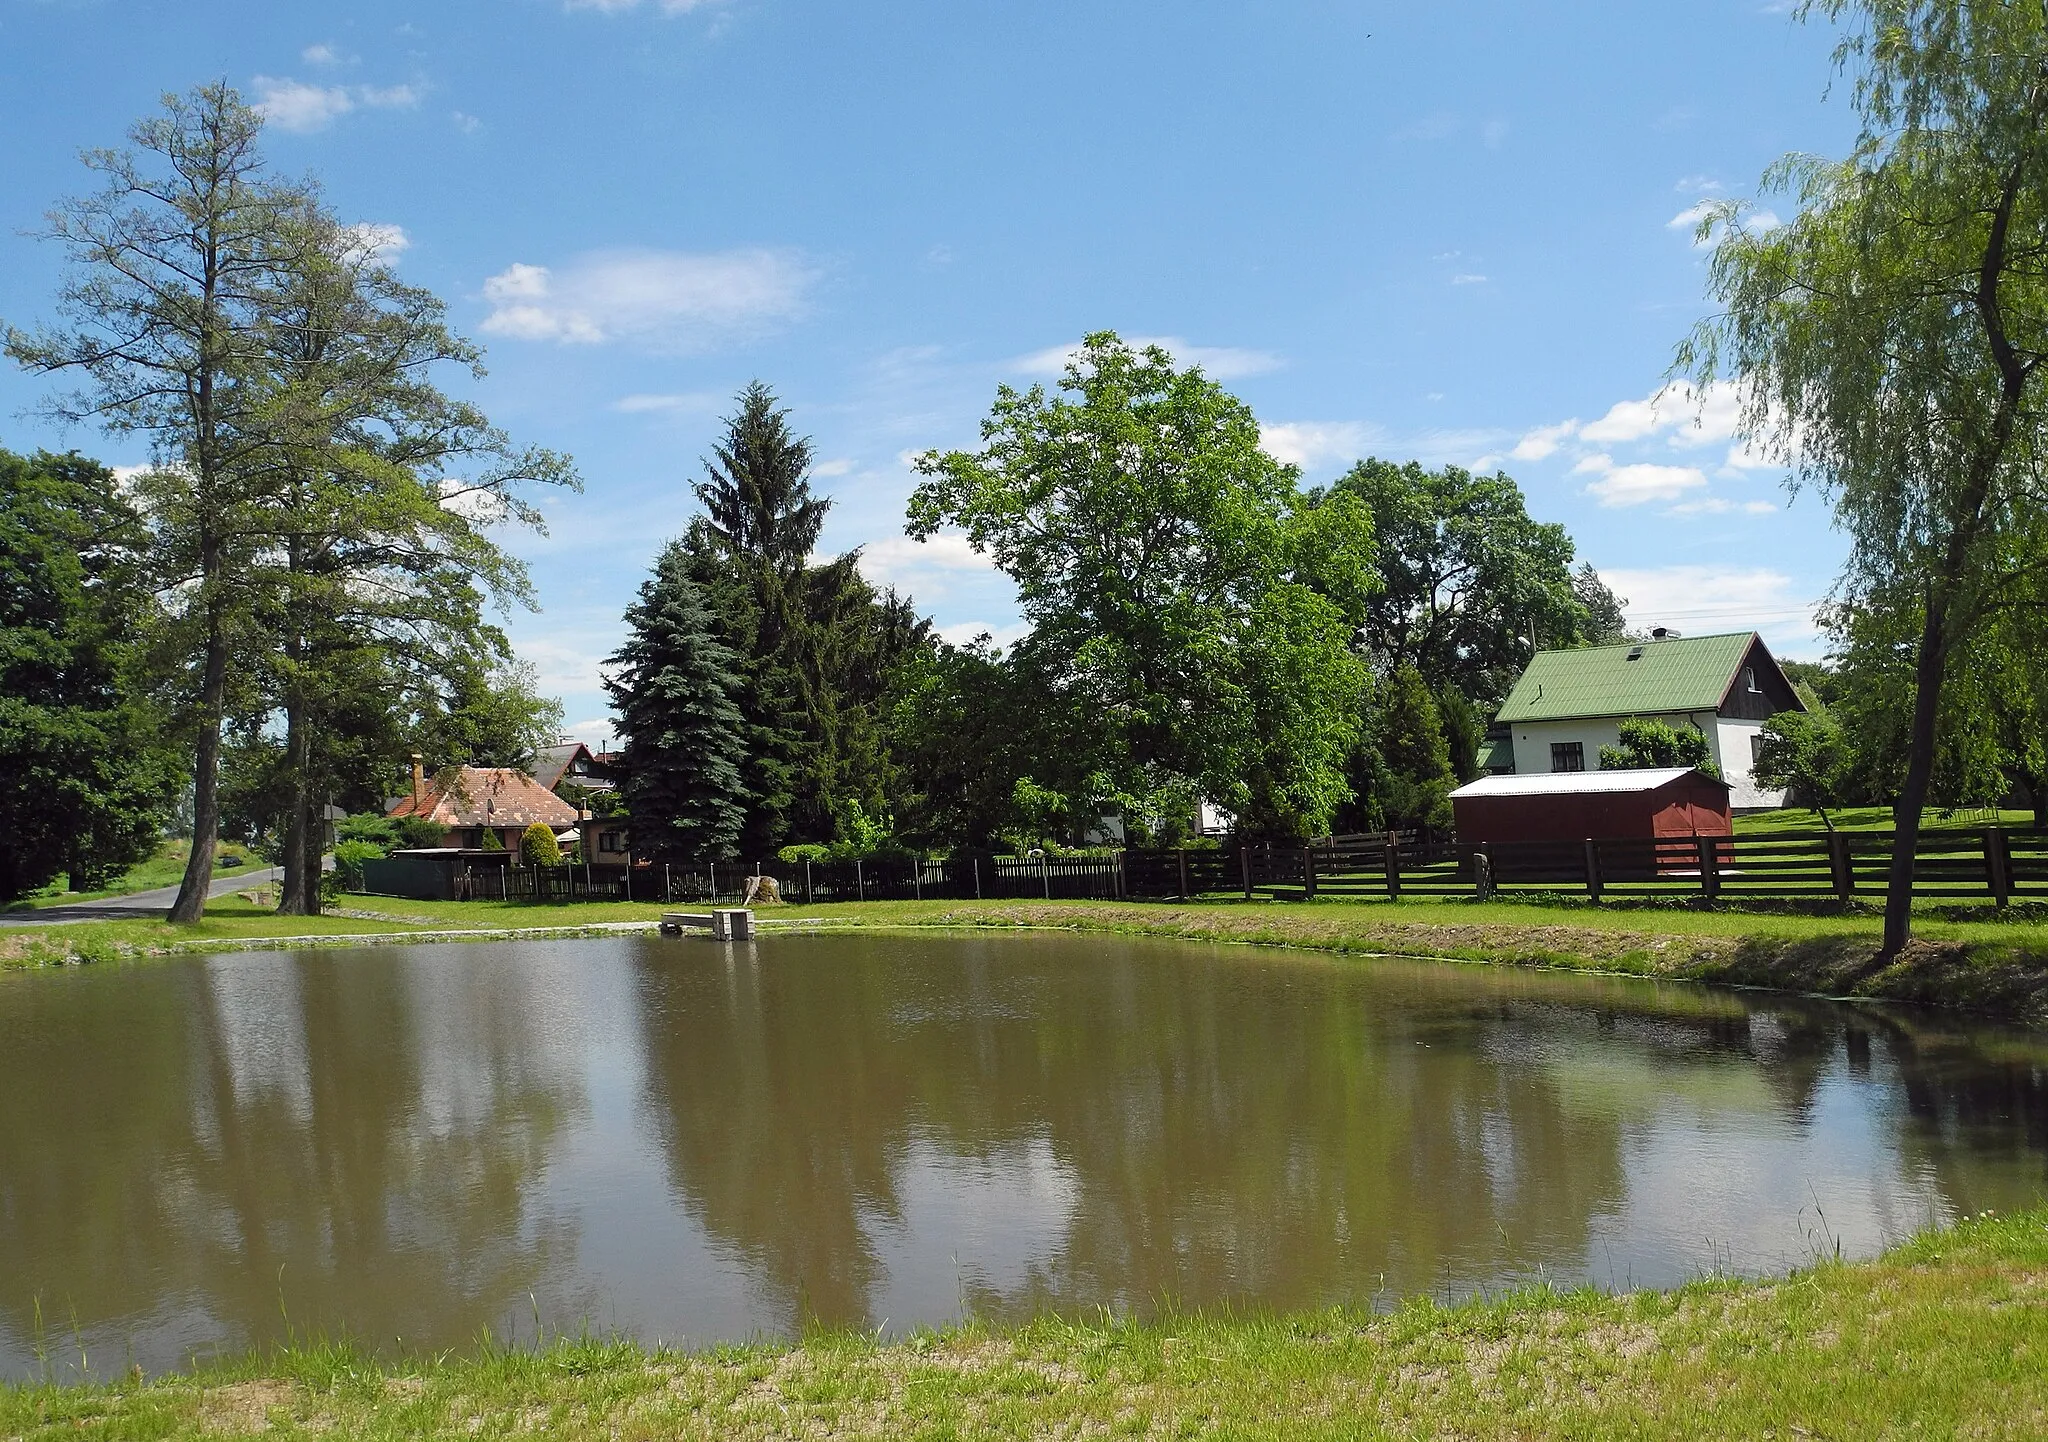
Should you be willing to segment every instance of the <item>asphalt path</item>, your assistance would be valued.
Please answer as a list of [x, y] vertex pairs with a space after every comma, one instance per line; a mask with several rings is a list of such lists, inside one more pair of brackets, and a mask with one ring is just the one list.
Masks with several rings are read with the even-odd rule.
[[[86, 902], [5, 913], [0, 913], [0, 927], [40, 926], [83, 921], [112, 920], [133, 920], [152, 915], [160, 917], [167, 914], [177, 895], [178, 886], [162, 888]], [[218, 897], [281, 879], [282, 867], [270, 867], [214, 880], [209, 887], [209, 897]]]

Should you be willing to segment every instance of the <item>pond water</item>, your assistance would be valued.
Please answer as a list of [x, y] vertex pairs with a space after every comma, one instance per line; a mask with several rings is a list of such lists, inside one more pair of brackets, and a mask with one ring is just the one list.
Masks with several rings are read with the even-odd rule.
[[1343, 961], [1289, 953], [1103, 937], [774, 936], [747, 947], [658, 937], [236, 955], [0, 978], [0, 1375], [163, 1368], [287, 1335], [348, 1334], [374, 1346], [435, 1349], [584, 1326], [690, 1345], [832, 1325], [896, 1331], [962, 1317], [1229, 1303], [1281, 1308], [1464, 1294], [1529, 1282], [1666, 1285], [1711, 1271], [1776, 1272], [1833, 1249], [1864, 1255], [1933, 1221], [2040, 1200], [2048, 1163], [2048, 1037], [1754, 993], [1433, 963]]

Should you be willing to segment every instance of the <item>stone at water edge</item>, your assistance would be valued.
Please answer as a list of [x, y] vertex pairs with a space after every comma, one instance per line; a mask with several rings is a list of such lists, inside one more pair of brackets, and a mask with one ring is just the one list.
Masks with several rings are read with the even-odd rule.
[[747, 891], [743, 903], [747, 905], [758, 904], [783, 904], [777, 880], [771, 876], [754, 876], [749, 878]]

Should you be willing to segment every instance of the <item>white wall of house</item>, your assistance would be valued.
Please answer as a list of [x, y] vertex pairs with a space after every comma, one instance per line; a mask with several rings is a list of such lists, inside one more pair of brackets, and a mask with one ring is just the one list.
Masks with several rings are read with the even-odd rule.
[[[1751, 739], [1762, 731], [1761, 722], [1721, 718], [1712, 712], [1668, 713], [1655, 717], [1676, 726], [1692, 725], [1706, 733], [1714, 761], [1731, 787], [1730, 806], [1738, 810], [1782, 806], [1785, 793], [1760, 791], [1750, 776], [1753, 754]], [[1524, 776], [1552, 772], [1552, 744], [1578, 743], [1582, 748], [1585, 771], [1599, 770], [1598, 755], [1602, 747], [1619, 745], [1620, 718], [1590, 718], [1555, 721], [1516, 723], [1512, 728], [1516, 772]]]

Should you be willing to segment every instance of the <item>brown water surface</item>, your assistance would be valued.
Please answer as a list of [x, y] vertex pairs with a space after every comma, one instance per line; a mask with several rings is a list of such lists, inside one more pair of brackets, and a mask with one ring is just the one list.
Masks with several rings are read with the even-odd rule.
[[586, 1325], [688, 1344], [792, 1332], [811, 1322], [895, 1331], [961, 1317], [1227, 1303], [1284, 1309], [1532, 1283], [1663, 1286], [1714, 1270], [1776, 1272], [1833, 1249], [1864, 1255], [1933, 1221], [2040, 1200], [2048, 1155], [2048, 1038], [1752, 993], [1429, 963], [1341, 961], [1277, 952], [1097, 936], [773, 936], [751, 946], [645, 938], [253, 954], [0, 979], [0, 1376], [165, 1367], [289, 1335], [346, 1334], [382, 1347], [442, 1348]]

